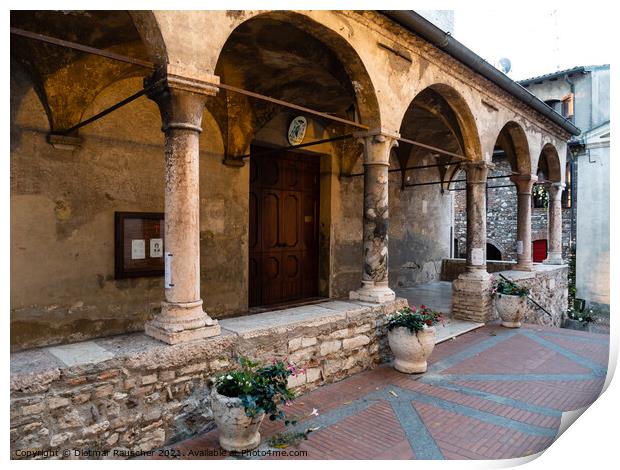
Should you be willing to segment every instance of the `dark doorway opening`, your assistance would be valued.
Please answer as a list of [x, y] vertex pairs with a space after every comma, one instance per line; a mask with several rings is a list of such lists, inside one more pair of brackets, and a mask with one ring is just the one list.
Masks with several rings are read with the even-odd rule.
[[492, 261], [500, 261], [502, 260], [502, 256], [500, 250], [493, 245], [489, 243], [488, 242], [486, 246], [487, 256], [487, 260]]
[[[318, 158], [294, 152], [284, 151], [250, 158], [249, 225], [249, 307], [271, 305], [311, 298], [318, 296], [318, 245], [319, 225], [320, 163]], [[267, 150], [253, 145], [251, 154]]]

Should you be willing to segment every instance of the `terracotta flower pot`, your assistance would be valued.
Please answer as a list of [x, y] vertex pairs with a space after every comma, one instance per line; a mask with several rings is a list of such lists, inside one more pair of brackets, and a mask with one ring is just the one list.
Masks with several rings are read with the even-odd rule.
[[211, 392], [211, 405], [214, 419], [219, 430], [219, 442], [221, 447], [226, 450], [239, 452], [254, 449], [259, 446], [261, 439], [259, 428], [266, 414], [262, 413], [254, 417], [249, 417], [245, 414], [245, 410], [240, 399], [228, 397], [222, 395], [218, 393], [214, 385]]
[[422, 373], [427, 371], [427, 360], [434, 348], [435, 344], [435, 327], [429, 327], [417, 332], [410, 332], [408, 328], [404, 327], [397, 327], [388, 331], [388, 339], [390, 347], [395, 357], [394, 364], [394, 368], [399, 371], [405, 373]]
[[521, 322], [525, 316], [527, 297], [516, 295], [508, 295], [499, 293], [495, 293], [495, 306], [498, 314], [502, 322], [502, 326], [510, 328], [517, 328], [521, 327]]

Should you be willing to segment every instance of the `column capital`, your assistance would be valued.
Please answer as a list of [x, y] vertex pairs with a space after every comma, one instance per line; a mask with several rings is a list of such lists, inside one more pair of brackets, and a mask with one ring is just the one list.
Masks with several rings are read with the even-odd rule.
[[389, 166], [389, 157], [391, 149], [398, 146], [399, 133], [386, 130], [386, 129], [379, 128], [370, 130], [357, 132], [352, 135], [364, 145], [364, 165], [384, 165]]
[[565, 189], [565, 185], [562, 183], [551, 183], [547, 185], [547, 189], [549, 194], [549, 198], [551, 201], [556, 200], [561, 200], [563, 190]]
[[533, 185], [538, 181], [538, 176], [531, 174], [526, 174], [524, 175], [511, 175], [510, 180], [517, 186], [517, 190], [519, 194], [531, 194]]
[[477, 160], [475, 161], [469, 161], [461, 163], [461, 167], [465, 169], [466, 173], [467, 180], [467, 184], [486, 184], [488, 171], [495, 169], [495, 164], [487, 162], [483, 160]]
[[154, 93], [160, 92], [166, 88], [185, 91], [201, 95], [212, 96], [217, 94], [220, 81], [219, 76], [214, 75], [202, 70], [177, 64], [168, 64], [157, 68], [151, 75], [144, 80], [145, 87], [162, 80], [161, 86], [157, 87]]
[[160, 111], [162, 122], [162, 131], [165, 132], [170, 129], [177, 129], [201, 132], [201, 124], [204, 106], [208, 97], [216, 95], [220, 77], [192, 69], [168, 64], [164, 67], [161, 67], [144, 80], [144, 88], [154, 87], [147, 92], [148, 98], [156, 102]]

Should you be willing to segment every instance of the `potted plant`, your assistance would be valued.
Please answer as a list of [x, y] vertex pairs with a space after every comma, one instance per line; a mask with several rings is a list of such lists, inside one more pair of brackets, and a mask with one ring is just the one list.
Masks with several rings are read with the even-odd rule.
[[574, 308], [570, 308], [567, 312], [567, 317], [564, 321], [564, 327], [570, 329], [581, 331], [591, 331], [591, 325], [596, 321], [596, 317], [592, 308], [581, 311], [575, 310]]
[[297, 369], [290, 363], [283, 361], [274, 361], [270, 364], [262, 366], [242, 356], [239, 360], [240, 365], [239, 369], [226, 372], [217, 376], [211, 390], [211, 405], [214, 419], [220, 432], [219, 439], [220, 444], [223, 449], [237, 452], [254, 449], [259, 445], [261, 440], [259, 428], [265, 416], [269, 416], [270, 420], [282, 419], [285, 415], [280, 406], [294, 398], [294, 394], [287, 386], [288, 377], [298, 373]]
[[414, 307], [406, 307], [387, 317], [388, 339], [390, 347], [395, 357], [394, 368], [402, 373], [422, 373], [427, 371], [427, 359], [434, 348], [435, 342], [435, 324], [442, 320], [442, 314], [422, 305], [418, 308]]
[[513, 281], [506, 279], [499, 279], [495, 284], [493, 291], [495, 299], [495, 306], [498, 314], [502, 322], [502, 326], [510, 328], [517, 328], [521, 327], [521, 323], [525, 315], [527, 298], [529, 293], [529, 289], [525, 287], [520, 287]]

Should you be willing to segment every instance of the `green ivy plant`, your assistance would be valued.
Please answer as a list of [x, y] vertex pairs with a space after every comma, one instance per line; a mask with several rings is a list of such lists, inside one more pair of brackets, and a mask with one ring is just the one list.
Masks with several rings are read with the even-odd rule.
[[292, 400], [295, 395], [287, 386], [288, 377], [304, 373], [305, 371], [297, 369], [293, 364], [279, 360], [263, 366], [244, 357], [239, 357], [239, 364], [241, 368], [218, 375], [215, 380], [215, 384], [218, 393], [227, 397], [240, 398], [247, 416], [253, 417], [263, 412], [267, 414], [270, 420], [284, 419], [285, 415], [280, 406]]
[[423, 330], [426, 327], [432, 326], [443, 320], [442, 314], [424, 305], [420, 305], [419, 307], [405, 307], [402, 309], [387, 317], [386, 322], [388, 330], [391, 330], [398, 327], [405, 327], [412, 333]]
[[532, 193], [532, 197], [536, 199], [544, 208], [548, 208], [549, 199], [549, 195], [546, 189], [543, 185], [537, 184], [533, 186]]

